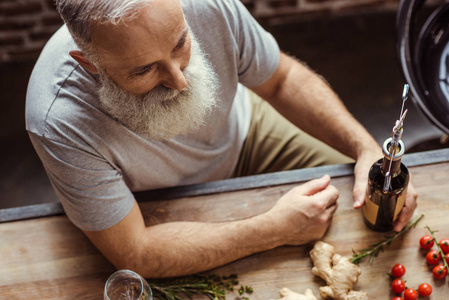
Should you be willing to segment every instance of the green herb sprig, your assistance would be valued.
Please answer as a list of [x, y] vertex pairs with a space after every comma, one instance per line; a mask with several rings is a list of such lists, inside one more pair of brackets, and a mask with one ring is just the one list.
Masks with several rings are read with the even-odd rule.
[[439, 253], [440, 253], [443, 263], [445, 267], [449, 274], [449, 267], [445, 259], [445, 256], [435, 236], [435, 232], [439, 232], [437, 230], [433, 231], [429, 226], [426, 226], [426, 227], [430, 233], [434, 241], [434, 243], [437, 247]]
[[369, 245], [369, 248], [359, 249], [361, 250], [355, 251], [353, 249], [353, 254], [350, 260], [353, 263], [357, 265], [364, 259], [369, 256], [369, 263], [372, 264], [375, 257], [377, 257], [379, 253], [384, 251], [384, 247], [390, 245], [393, 241], [402, 236], [411, 229], [415, 228], [417, 224], [424, 216], [422, 213], [421, 215], [410, 221], [400, 232], [389, 235], [385, 237], [385, 239], [379, 242], [375, 243]]
[[[200, 274], [171, 279], [165, 279], [153, 280], [149, 283], [153, 293], [153, 300], [178, 300], [193, 299], [193, 295], [204, 295], [213, 300], [222, 300], [226, 299], [226, 291], [233, 291], [239, 283], [238, 276], [234, 274], [229, 276], [221, 276], [214, 274], [206, 275]], [[240, 295], [252, 293], [252, 288], [248, 286], [241, 286], [238, 291]], [[250, 298], [242, 296], [242, 298], [247, 300]]]

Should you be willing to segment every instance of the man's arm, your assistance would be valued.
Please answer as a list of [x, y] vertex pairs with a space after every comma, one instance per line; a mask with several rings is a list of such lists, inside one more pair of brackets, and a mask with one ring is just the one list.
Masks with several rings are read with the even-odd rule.
[[333, 186], [329, 185], [330, 177], [325, 176], [292, 189], [279, 200], [274, 207], [265, 213], [246, 219], [230, 222], [211, 223], [189, 222], [172, 222], [146, 227], [137, 202], [131, 211], [122, 221], [106, 230], [98, 231], [83, 231], [87, 236], [104, 255], [110, 261], [119, 269], [132, 269], [147, 278], [180, 276], [199, 272], [214, 268], [254, 253], [274, 248], [281, 245], [300, 245], [321, 238], [325, 232], [337, 207], [338, 192]]
[[251, 89], [267, 101], [291, 122], [303, 130], [343, 153], [355, 159], [367, 152], [374, 153], [375, 157], [380, 157], [382, 152], [378, 144], [360, 123], [350, 114], [336, 94], [318, 75], [296, 60], [286, 55], [281, 52], [279, 67], [271, 79], [262, 85]]
[[[278, 68], [270, 80], [262, 85], [251, 89], [267, 101], [290, 121], [303, 130], [334, 148], [356, 160], [354, 172], [355, 180], [353, 194], [355, 208], [359, 208], [363, 205], [369, 169], [374, 162], [382, 157], [382, 150], [378, 144], [361, 124], [350, 114], [341, 101], [324, 80], [307, 67], [281, 52], [280, 62]], [[399, 222], [395, 225], [395, 230], [401, 230], [411, 218], [416, 205], [417, 194], [413, 187], [410, 183], [406, 201], [406, 206], [399, 217]]]

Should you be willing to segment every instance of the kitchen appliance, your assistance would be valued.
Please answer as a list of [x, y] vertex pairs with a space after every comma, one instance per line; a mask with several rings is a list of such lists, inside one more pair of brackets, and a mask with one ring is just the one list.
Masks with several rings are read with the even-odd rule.
[[410, 85], [411, 97], [413, 101], [430, 121], [447, 135], [449, 135], [449, 0], [443, 1], [422, 21], [425, 0], [401, 0], [398, 7], [396, 22], [397, 38], [397, 49], [405, 81]]

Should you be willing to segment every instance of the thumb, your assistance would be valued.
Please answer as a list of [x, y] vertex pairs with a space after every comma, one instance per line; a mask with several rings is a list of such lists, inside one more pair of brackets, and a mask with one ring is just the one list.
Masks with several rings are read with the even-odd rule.
[[354, 203], [353, 207], [357, 209], [361, 208], [364, 205], [365, 199], [366, 190], [368, 182], [369, 171], [374, 162], [379, 161], [379, 153], [382, 153], [377, 144], [372, 146], [374, 147], [370, 147], [371, 150], [366, 150], [366, 152], [362, 153], [359, 158], [358, 158], [354, 168], [354, 179], [353, 197]]
[[304, 195], [309, 196], [313, 195], [325, 189], [329, 184], [331, 179], [330, 176], [326, 174], [320, 178], [309, 181], [305, 183], [299, 187], [299, 192]]
[[354, 208], [358, 209], [362, 207], [365, 201], [365, 194], [367, 186], [368, 178], [368, 176], [363, 176], [359, 175], [358, 177], [356, 174], [355, 178], [353, 192]]

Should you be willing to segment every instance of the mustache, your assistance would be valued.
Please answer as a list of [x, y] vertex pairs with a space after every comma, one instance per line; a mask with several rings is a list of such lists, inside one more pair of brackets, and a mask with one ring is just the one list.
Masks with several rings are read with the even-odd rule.
[[189, 66], [187, 66], [183, 72], [187, 82], [187, 87], [181, 91], [176, 90], [172, 89], [160, 84], [152, 89], [145, 93], [136, 95], [136, 94], [133, 95], [126, 92], [114, 81], [104, 72], [100, 72], [100, 81], [103, 87], [116, 89], [116, 91], [120, 91], [124, 94], [129, 94], [127, 95], [143, 102], [151, 100], [154, 104], [158, 103], [162, 105], [167, 102], [173, 101], [182, 96], [187, 96], [190, 92], [192, 87], [191, 84], [192, 72], [191, 74]]
[[142, 101], [146, 101], [150, 100], [154, 102], [162, 105], [167, 102], [172, 101], [181, 96], [187, 96], [191, 90], [190, 79], [187, 75], [186, 78], [188, 83], [187, 86], [184, 90], [180, 91], [169, 88], [162, 85], [158, 85], [149, 91], [137, 97]]
[[162, 85], [158, 85], [160, 86], [157, 86], [151, 90], [143, 94], [138, 96], [138, 99], [139, 97], [141, 101], [148, 101], [148, 99], [151, 99], [151, 101], [157, 102], [162, 104], [167, 101], [171, 100], [179, 96], [182, 92], [168, 88]]

